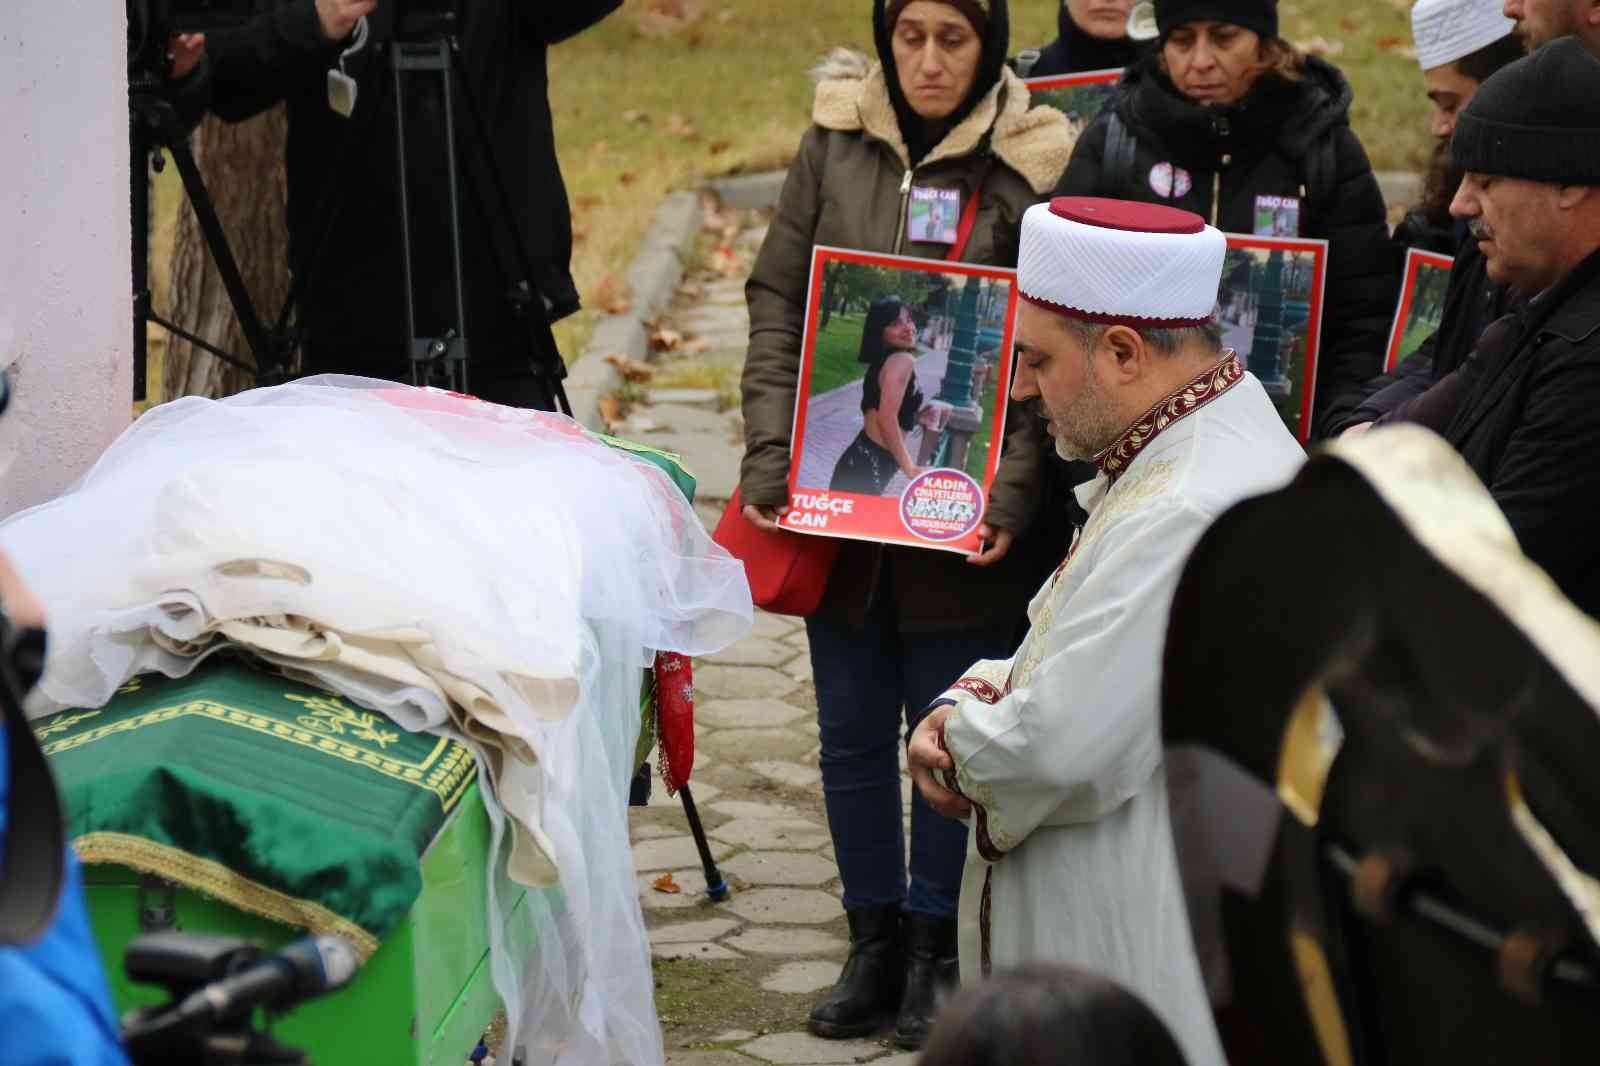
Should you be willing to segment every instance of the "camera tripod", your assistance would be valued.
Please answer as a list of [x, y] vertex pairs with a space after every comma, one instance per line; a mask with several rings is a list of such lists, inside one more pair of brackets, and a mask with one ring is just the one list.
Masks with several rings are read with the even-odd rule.
[[[572, 414], [562, 381], [567, 372], [552, 331], [547, 302], [534, 283], [533, 259], [519, 224], [476, 97], [462, 67], [455, 12], [442, 10], [423, 17], [401, 15], [392, 39], [380, 51], [391, 78], [375, 88], [392, 90], [396, 136], [406, 338], [411, 383], [470, 393], [471, 336], [467, 323], [461, 212], [463, 198], [473, 206], [505, 302], [517, 324], [526, 364], [538, 385], [538, 408]], [[306, 291], [311, 288], [344, 199], [347, 167], [356, 147], [371, 148], [379, 106], [367, 106], [347, 133], [319, 204], [314, 239], [293, 271], [291, 288], [275, 324], [268, 328], [256, 312], [187, 141], [187, 129], [162, 71], [130, 73], [130, 122], [133, 171], [135, 358], [135, 398], [144, 398], [148, 322], [153, 322], [268, 384], [284, 380], [301, 338], [289, 322]], [[255, 367], [155, 314], [148, 288], [148, 180], [142, 163], [165, 149], [174, 159], [255, 361]], [[420, 265], [414, 252], [412, 192], [407, 173], [408, 154], [419, 139], [409, 124], [405, 106], [407, 83], [427, 76], [439, 78], [444, 108], [443, 143], [436, 147], [447, 178], [448, 277], [453, 297], [453, 323], [424, 335], [418, 328], [415, 295]], [[465, 120], [465, 139], [457, 129], [457, 100]]]

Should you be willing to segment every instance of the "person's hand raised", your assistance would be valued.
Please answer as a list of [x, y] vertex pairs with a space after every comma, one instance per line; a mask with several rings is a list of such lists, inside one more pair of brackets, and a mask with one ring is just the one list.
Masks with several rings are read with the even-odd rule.
[[331, 42], [341, 42], [350, 36], [360, 18], [369, 14], [377, 7], [377, 0], [316, 0], [316, 9], [325, 37]]

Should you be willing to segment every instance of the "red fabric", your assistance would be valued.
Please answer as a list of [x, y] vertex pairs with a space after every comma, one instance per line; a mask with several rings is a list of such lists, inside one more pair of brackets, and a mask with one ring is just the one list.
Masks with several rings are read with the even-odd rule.
[[694, 692], [691, 659], [678, 653], [657, 653], [654, 666], [660, 770], [669, 795], [675, 794], [691, 777], [694, 759]]
[[805, 617], [814, 613], [821, 604], [827, 581], [840, 547], [838, 539], [787, 532], [772, 533], [756, 528], [743, 515], [742, 493], [736, 490], [714, 532], [712, 539], [744, 564], [754, 604], [768, 612]]
[[958, 227], [957, 240], [946, 257], [947, 261], [955, 262], [961, 260], [964, 254], [976, 221], [983, 189], [981, 181], [964, 208]]
[[1165, 205], [1094, 197], [1057, 197], [1050, 201], [1049, 213], [1073, 222], [1107, 229], [1158, 234], [1197, 234], [1205, 229], [1204, 219], [1197, 214]]

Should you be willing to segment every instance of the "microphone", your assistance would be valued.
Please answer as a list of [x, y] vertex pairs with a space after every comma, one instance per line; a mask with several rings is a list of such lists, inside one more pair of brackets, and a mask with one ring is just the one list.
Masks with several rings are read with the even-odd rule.
[[278, 954], [259, 958], [238, 972], [195, 991], [178, 1006], [176, 1020], [181, 1023], [199, 1020], [220, 1021], [263, 1005], [282, 1010], [301, 1002], [341, 988], [350, 982], [359, 966], [356, 950], [346, 939], [337, 936], [321, 935], [304, 938], [289, 944]]

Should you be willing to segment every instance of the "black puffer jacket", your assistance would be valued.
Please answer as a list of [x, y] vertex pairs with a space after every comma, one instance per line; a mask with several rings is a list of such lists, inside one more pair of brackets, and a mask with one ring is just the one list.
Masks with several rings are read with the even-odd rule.
[[[1301, 201], [1299, 237], [1328, 239], [1330, 247], [1315, 403], [1318, 430], [1335, 399], [1378, 374], [1398, 290], [1399, 267], [1389, 241], [1384, 201], [1365, 151], [1349, 125], [1350, 85], [1336, 68], [1314, 57], [1307, 59], [1304, 78], [1293, 82], [1274, 75], [1264, 76], [1237, 105], [1212, 109], [1183, 98], [1152, 56], [1126, 71], [1115, 107], [1103, 111], [1082, 137], [1057, 191], [1061, 195], [1093, 195], [1170, 204], [1201, 214], [1227, 233], [1253, 233], [1256, 196], [1298, 197]], [[1106, 161], [1108, 130], [1114, 114], [1134, 140], [1132, 167]], [[1189, 173], [1191, 186], [1180, 195], [1165, 199], [1152, 185], [1152, 170], [1164, 162]], [[1320, 179], [1323, 187], [1305, 188]]]

